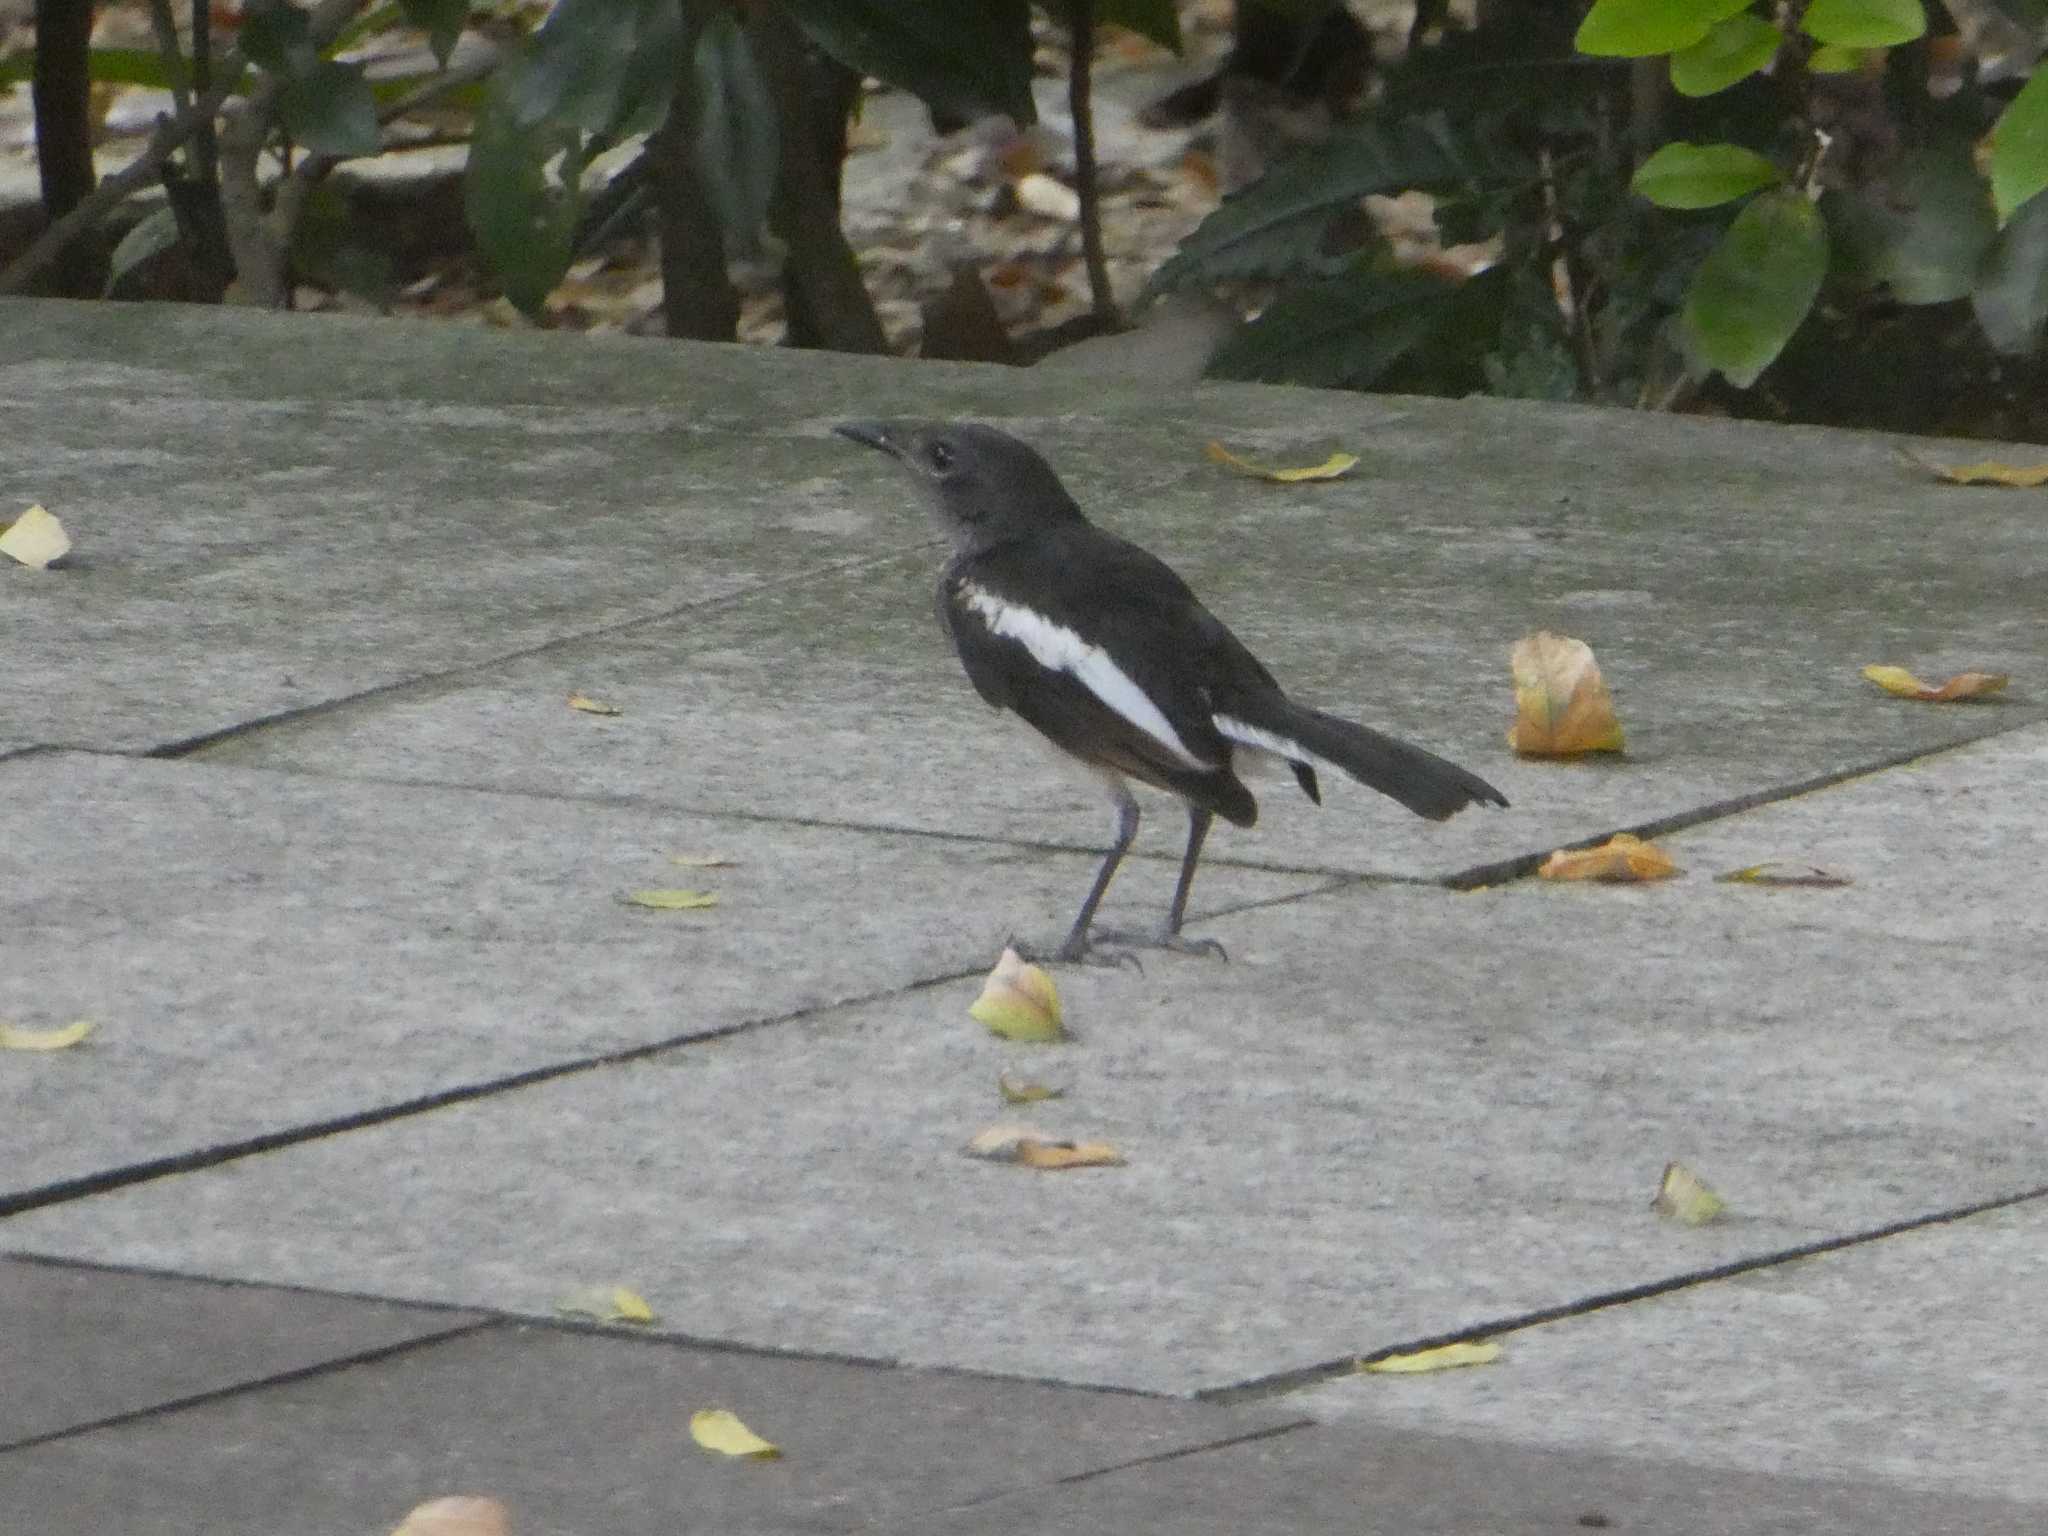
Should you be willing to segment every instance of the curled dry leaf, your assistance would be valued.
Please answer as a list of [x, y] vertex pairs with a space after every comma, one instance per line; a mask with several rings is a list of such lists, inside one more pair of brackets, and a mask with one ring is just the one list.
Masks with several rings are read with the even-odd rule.
[[1714, 1220], [1725, 1211], [1725, 1201], [1694, 1172], [1674, 1160], [1665, 1166], [1658, 1191], [1650, 1207], [1660, 1215], [1688, 1226], [1702, 1226]]
[[580, 693], [572, 693], [567, 700], [568, 705], [573, 709], [592, 715], [608, 717], [619, 716], [622, 712], [620, 708]]
[[2048, 464], [2016, 465], [1989, 460], [1957, 465], [1946, 465], [1906, 450], [1901, 450], [1902, 457], [1946, 482], [1959, 485], [1992, 485], [2019, 488], [2037, 488], [2048, 484]]
[[1567, 757], [1599, 752], [1623, 752], [1624, 735], [1615, 714], [1610, 694], [1591, 649], [1584, 641], [1540, 631], [1517, 642], [1509, 657], [1518, 713], [1507, 738], [1512, 749], [1525, 756]]
[[1727, 872], [1714, 877], [1717, 883], [1747, 884], [1770, 887], [1838, 888], [1854, 884], [1850, 877], [1833, 874], [1817, 866], [1771, 861]]
[[692, 1414], [689, 1427], [693, 1440], [705, 1450], [732, 1457], [764, 1460], [781, 1458], [782, 1452], [778, 1446], [755, 1433], [731, 1411], [723, 1409], [698, 1410]]
[[43, 569], [70, 552], [71, 542], [60, 521], [39, 504], [30, 506], [17, 518], [0, 530], [0, 553], [32, 569]]
[[590, 1317], [602, 1322], [648, 1326], [657, 1322], [657, 1316], [642, 1296], [628, 1287], [602, 1284], [581, 1287], [558, 1298], [554, 1304], [555, 1311], [564, 1315]]
[[1006, 947], [968, 1013], [999, 1036], [1015, 1041], [1039, 1043], [1053, 1042], [1064, 1038], [1063, 1010], [1053, 978], [1041, 967], [1026, 962], [1015, 949]]
[[1388, 1374], [1418, 1374], [1492, 1363], [1501, 1358], [1503, 1351], [1499, 1342], [1488, 1340], [1465, 1340], [1411, 1353], [1389, 1356], [1360, 1364], [1359, 1369], [1367, 1373]]
[[477, 1496], [450, 1496], [433, 1499], [416, 1506], [392, 1532], [390, 1536], [509, 1536], [511, 1527], [508, 1507], [499, 1500]]
[[1126, 1160], [1114, 1146], [1103, 1142], [1086, 1142], [1055, 1139], [1033, 1126], [998, 1125], [989, 1127], [972, 1138], [965, 1149], [968, 1155], [987, 1161], [1008, 1162], [1043, 1170], [1058, 1170], [1086, 1167], [1123, 1166]]
[[1666, 878], [1678, 872], [1675, 863], [1664, 850], [1629, 833], [1617, 833], [1609, 842], [1590, 848], [1554, 851], [1537, 871], [1538, 878], [1563, 881], [1643, 882]]
[[1212, 461], [1229, 466], [1249, 476], [1271, 482], [1288, 484], [1336, 479], [1348, 473], [1359, 461], [1356, 455], [1339, 452], [1333, 453], [1321, 463], [1303, 467], [1275, 467], [1263, 465], [1243, 458], [1224, 448], [1220, 442], [1210, 441], [1206, 446], [1206, 454]]
[[0, 1021], [0, 1049], [44, 1052], [61, 1050], [76, 1046], [86, 1039], [97, 1027], [92, 1020], [77, 1020], [65, 1026], [44, 1030], [23, 1028]]
[[686, 911], [713, 908], [719, 903], [715, 893], [684, 889], [660, 888], [632, 891], [620, 898], [623, 903], [662, 911]]
[[1005, 1073], [999, 1073], [998, 1090], [1004, 1102], [1011, 1105], [1021, 1105], [1057, 1099], [1064, 1096], [1065, 1090], [1034, 1081], [1014, 1081]]
[[1970, 671], [1955, 675], [1940, 685], [1927, 684], [1905, 669], [1895, 666], [1871, 665], [1862, 668], [1862, 676], [1890, 695], [1927, 702], [1955, 702], [1990, 696], [2000, 692], [2009, 685], [2009, 675]]

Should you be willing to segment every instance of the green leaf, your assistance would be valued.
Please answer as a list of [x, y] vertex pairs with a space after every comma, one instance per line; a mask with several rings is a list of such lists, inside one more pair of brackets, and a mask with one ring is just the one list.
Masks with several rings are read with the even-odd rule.
[[1176, 0], [1095, 0], [1097, 19], [1101, 22], [1124, 27], [1178, 54], [1184, 50]]
[[561, 0], [533, 40], [528, 54], [515, 73], [509, 96], [517, 121], [529, 126], [547, 119], [573, 124], [589, 133], [621, 136], [653, 129], [665, 115], [679, 68], [683, 28], [679, 0]]
[[2048, 187], [2048, 68], [2038, 70], [2003, 112], [1993, 128], [1990, 179], [1994, 203], [2001, 221], [2010, 219], [2018, 209]]
[[1971, 294], [1986, 251], [1998, 229], [1984, 181], [1975, 171], [1968, 145], [1910, 150], [1900, 157], [1880, 188], [1830, 192], [1821, 205], [1848, 269], [1870, 285], [1886, 284], [1896, 299], [1909, 305], [1947, 302]]
[[313, 45], [309, 13], [285, 0], [270, 0], [266, 3], [252, 3], [245, 14], [239, 34], [239, 45], [244, 57], [269, 72], [289, 77], [305, 73], [318, 62], [318, 51]]
[[778, 179], [779, 130], [776, 106], [759, 71], [745, 32], [730, 10], [707, 20], [699, 37], [694, 58], [696, 136], [691, 149], [696, 172], [719, 219], [729, 254], [752, 258], [762, 250], [760, 235]]
[[1364, 118], [1340, 128], [1328, 142], [1299, 150], [1277, 163], [1266, 175], [1230, 197], [1193, 232], [1151, 278], [1147, 292], [1163, 291], [1188, 281], [1328, 273], [1350, 262], [1349, 254], [1331, 255], [1320, 244], [1333, 217], [1354, 210], [1360, 197], [1416, 189], [1434, 190], [1517, 176], [1521, 166], [1494, 167], [1475, 145], [1455, 132], [1441, 113], [1394, 119]]
[[1339, 278], [1287, 290], [1256, 319], [1229, 338], [1212, 358], [1205, 376], [1212, 378], [1336, 388], [1367, 388], [1400, 359], [1428, 339], [1447, 316], [1456, 288], [1442, 279], [1411, 271], [1355, 271]]
[[1670, 75], [1674, 89], [1687, 97], [1711, 96], [1752, 75], [1770, 63], [1783, 37], [1776, 26], [1746, 10], [1719, 22], [1700, 42], [1671, 55]]
[[2044, 323], [2048, 323], [2048, 197], [2037, 197], [2022, 206], [1986, 251], [1978, 282], [1971, 296], [1977, 321], [1994, 347], [2004, 355], [2028, 355], [2040, 344]]
[[1033, 49], [1027, 0], [791, 0], [783, 1], [815, 45], [844, 65], [907, 90], [931, 106], [969, 117], [1000, 111], [1024, 127], [1037, 121], [1031, 90]]
[[1700, 374], [1718, 370], [1737, 388], [1748, 388], [1779, 354], [1812, 307], [1826, 272], [1829, 251], [1826, 227], [1814, 206], [1796, 189], [1779, 189], [1761, 194], [1744, 207], [1694, 277], [1680, 315], [1680, 338], [1690, 362]]
[[1574, 45], [1582, 54], [1612, 57], [1641, 57], [1675, 52], [1698, 44], [1715, 24], [1749, 8], [1749, 0], [1596, 0], [1575, 36]]
[[1801, 30], [1822, 43], [1850, 47], [1888, 47], [1910, 42], [1924, 35], [1927, 25], [1923, 0], [1812, 0], [1801, 19]]
[[292, 138], [307, 150], [340, 158], [375, 155], [382, 148], [375, 101], [360, 65], [318, 60], [310, 69], [286, 78], [277, 98], [278, 118]]
[[175, 244], [180, 235], [174, 209], [166, 205], [156, 209], [137, 222], [118, 242], [109, 258], [109, 271], [102, 293], [102, 298], [111, 295], [122, 278], [134, 269]]
[[399, 0], [400, 9], [408, 24], [426, 33], [430, 47], [438, 63], [445, 67], [468, 17], [469, 0]]
[[1861, 70], [1868, 60], [1883, 51], [1828, 44], [1816, 47], [1809, 56], [1806, 67], [1810, 73], [1824, 75], [1846, 74]]
[[1662, 146], [1639, 167], [1631, 181], [1631, 189], [1657, 206], [1672, 209], [1696, 209], [1717, 206], [1782, 180], [1777, 167], [1768, 158], [1740, 146], [1723, 143], [1703, 145], [1675, 142]]
[[[580, 201], [579, 186], [583, 152], [580, 136], [573, 128], [557, 123], [520, 123], [510, 101], [508, 83], [496, 82], [474, 127], [465, 178], [465, 213], [485, 261], [500, 280], [507, 298], [526, 315], [539, 315], [547, 297], [569, 268]], [[562, 155], [561, 186], [550, 185], [543, 168], [558, 154]]]

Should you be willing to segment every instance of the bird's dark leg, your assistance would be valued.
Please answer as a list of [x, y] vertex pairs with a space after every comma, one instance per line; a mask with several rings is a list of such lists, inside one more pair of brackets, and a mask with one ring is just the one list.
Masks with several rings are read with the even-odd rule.
[[1181, 930], [1199, 856], [1214, 817], [1211, 811], [1190, 805], [1189, 810], [1189, 835], [1174, 895], [1163, 928], [1154, 936], [1104, 933], [1104, 941], [1162, 948], [1185, 954], [1202, 954], [1227, 959], [1223, 946], [1214, 939], [1191, 940], [1182, 936]]
[[1069, 933], [1056, 954], [1058, 960], [1071, 962], [1087, 958], [1090, 948], [1089, 929], [1095, 914], [1122, 860], [1135, 840], [1140, 820], [1139, 806], [1127, 788], [1118, 782], [1114, 788], [1117, 823], [1115, 839], [1103, 862]]

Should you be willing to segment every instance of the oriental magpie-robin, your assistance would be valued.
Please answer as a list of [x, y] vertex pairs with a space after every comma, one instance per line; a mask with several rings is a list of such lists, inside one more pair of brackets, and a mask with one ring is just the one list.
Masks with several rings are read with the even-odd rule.
[[1270, 672], [1160, 559], [1089, 522], [1046, 462], [1029, 445], [979, 423], [848, 422], [837, 432], [895, 457], [922, 487], [954, 549], [938, 583], [938, 607], [968, 676], [986, 703], [1015, 712], [1058, 747], [1102, 776], [1117, 812], [1117, 835], [1056, 958], [1079, 960], [1091, 949], [1090, 922], [1137, 831], [1140, 811], [1127, 783], [1134, 780], [1177, 795], [1188, 807], [1190, 834], [1163, 931], [1146, 942], [1180, 950], [1222, 951], [1213, 941], [1188, 942], [1180, 932], [1200, 850], [1215, 815], [1247, 828], [1256, 821], [1257, 804], [1235, 770], [1245, 754], [1283, 759], [1310, 800], [1321, 803], [1316, 768], [1332, 766], [1427, 818], [1443, 820], [1470, 803], [1508, 804], [1499, 791], [1469, 771], [1401, 740], [1290, 701]]

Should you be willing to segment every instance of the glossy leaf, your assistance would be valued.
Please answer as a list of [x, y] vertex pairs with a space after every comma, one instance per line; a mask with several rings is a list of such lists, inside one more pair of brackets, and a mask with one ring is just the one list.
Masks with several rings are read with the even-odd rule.
[[693, 62], [696, 96], [696, 136], [691, 148], [697, 175], [719, 219], [729, 255], [752, 258], [762, 250], [761, 234], [778, 179], [779, 134], [776, 107], [735, 14], [727, 10], [706, 21], [699, 36]]
[[931, 106], [970, 117], [1004, 112], [1021, 126], [1037, 121], [1031, 90], [1033, 49], [1028, 0], [862, 0], [783, 0], [815, 45], [844, 65], [907, 90]]
[[533, 39], [529, 56], [515, 69], [508, 93], [516, 122], [528, 126], [546, 120], [566, 122], [591, 133], [622, 136], [653, 129], [665, 115], [678, 71], [683, 30], [679, 0], [562, 0]]
[[177, 243], [180, 233], [174, 209], [167, 205], [154, 210], [131, 227], [115, 247], [109, 258], [109, 269], [102, 296], [111, 294], [121, 279], [134, 269]]
[[1749, 77], [1771, 62], [1783, 37], [1776, 25], [1746, 10], [1717, 23], [1700, 42], [1672, 54], [1669, 70], [1673, 87], [1679, 94], [1695, 98], [1713, 95]]
[[1886, 285], [1895, 299], [1908, 304], [1942, 303], [1971, 294], [1986, 253], [1998, 230], [1984, 180], [1977, 174], [1966, 147], [1951, 149], [1918, 149], [1903, 154], [1882, 187], [1831, 192], [1821, 205], [1848, 268], [1869, 285]]
[[2048, 69], [2038, 69], [2017, 96], [2010, 102], [1994, 126], [1990, 170], [1993, 199], [2000, 221], [2007, 220], [2048, 186]]
[[1207, 375], [1213, 378], [1337, 388], [1367, 388], [1408, 352], [1424, 343], [1448, 315], [1457, 290], [1438, 278], [1410, 272], [1356, 272], [1337, 279], [1286, 289], [1257, 319], [1231, 336], [1212, 358]]
[[1890, 47], [1914, 41], [1926, 32], [1927, 22], [1924, 0], [1811, 0], [1801, 19], [1801, 30], [1824, 44], [1851, 47]]
[[1658, 206], [1671, 209], [1697, 209], [1716, 206], [1777, 183], [1782, 177], [1774, 163], [1762, 155], [1738, 145], [1723, 143], [1698, 145], [1676, 141], [1659, 148], [1639, 167], [1631, 181], [1631, 189]]
[[2048, 324], [2048, 197], [2037, 196], [2022, 206], [1988, 247], [1971, 299], [1977, 322], [1998, 352], [2016, 356], [2030, 354], [2041, 342], [2044, 324]]
[[1575, 46], [1583, 54], [1614, 57], [1642, 57], [1674, 52], [1698, 44], [1715, 24], [1747, 8], [1750, 0], [1596, 0], [1575, 36]]
[[469, 0], [398, 0], [399, 7], [408, 24], [426, 33], [430, 48], [438, 62], [445, 67], [468, 18]]
[[1748, 388], [1779, 354], [1812, 307], [1826, 272], [1829, 252], [1828, 233], [1816, 208], [1798, 191], [1781, 189], [1760, 194], [1742, 209], [1692, 281], [1680, 317], [1680, 339], [1696, 372], [1720, 371], [1737, 388]]
[[[580, 204], [581, 144], [575, 129], [556, 124], [521, 124], [501, 87], [493, 87], [475, 124], [465, 178], [465, 214], [485, 261], [498, 278], [508, 299], [528, 316], [540, 313], [549, 294], [571, 263], [573, 235]], [[563, 156], [560, 186], [551, 185], [542, 169], [557, 153]]]
[[1835, 75], [1852, 73], [1862, 69], [1870, 59], [1880, 56], [1882, 51], [1829, 44], [1816, 47], [1807, 58], [1806, 67], [1809, 73], [1819, 75]]
[[290, 136], [305, 149], [338, 158], [375, 155], [382, 148], [376, 104], [361, 65], [322, 61], [286, 79], [277, 96], [277, 117]]

